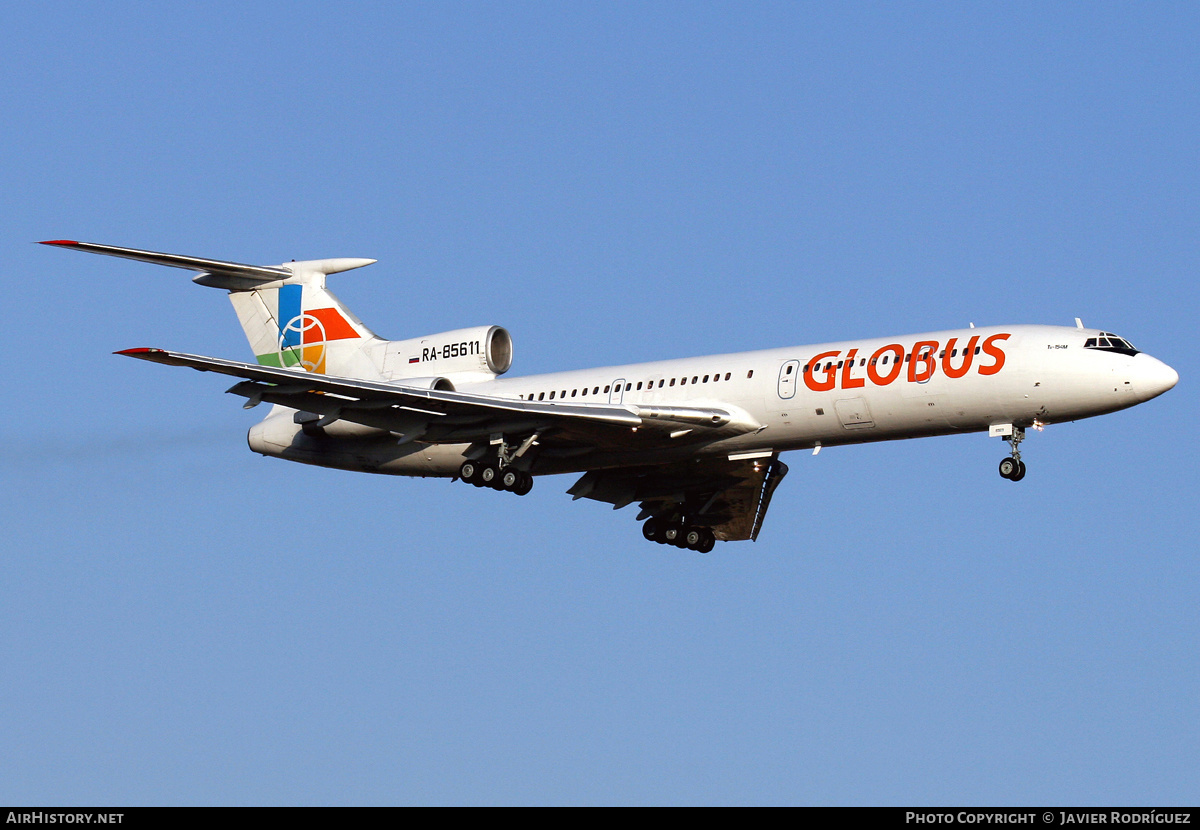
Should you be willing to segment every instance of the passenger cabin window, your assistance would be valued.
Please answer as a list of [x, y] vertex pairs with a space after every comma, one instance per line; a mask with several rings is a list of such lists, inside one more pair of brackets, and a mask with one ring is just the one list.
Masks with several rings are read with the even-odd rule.
[[751, 379], [753, 376], [753, 370], [749, 370], [747, 374], [747, 379]]

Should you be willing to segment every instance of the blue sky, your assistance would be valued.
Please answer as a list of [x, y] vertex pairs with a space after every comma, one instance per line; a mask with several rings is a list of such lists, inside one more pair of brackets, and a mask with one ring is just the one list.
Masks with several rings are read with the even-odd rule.
[[[1200, 106], [1200, 13], [1193, 4], [456, 4], [49, 4], [0, 10], [0, 183], [9, 388], [1, 424], [0, 802], [60, 804], [1181, 804], [1200, 795], [1195, 396]], [[995, 475], [1004, 444], [976, 435], [793, 454], [760, 539], [697, 555], [644, 543], [632, 514], [565, 496], [572, 477], [543, 478], [524, 500], [446, 482], [364, 476], [266, 460], [247, 451], [244, 434], [262, 410], [243, 412], [220, 378], [113, 357], [112, 350], [151, 345], [247, 360], [250, 353], [222, 292], [193, 285], [184, 272], [35, 246], [60, 237], [266, 264], [332, 256], [377, 257], [379, 264], [331, 279], [331, 287], [379, 334], [397, 338], [494, 323], [513, 332], [516, 374], [994, 323], [1086, 324], [1116, 331], [1180, 371], [1177, 389], [1136, 409], [1036, 433], [1022, 447], [1030, 474], [1017, 486]]]

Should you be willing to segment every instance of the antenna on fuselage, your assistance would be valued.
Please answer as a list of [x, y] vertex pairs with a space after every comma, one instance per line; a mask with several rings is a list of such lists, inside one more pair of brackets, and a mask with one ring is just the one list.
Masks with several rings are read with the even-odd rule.
[[1074, 317], [1077, 329], [1084, 329], [1084, 325], [1079, 317]]

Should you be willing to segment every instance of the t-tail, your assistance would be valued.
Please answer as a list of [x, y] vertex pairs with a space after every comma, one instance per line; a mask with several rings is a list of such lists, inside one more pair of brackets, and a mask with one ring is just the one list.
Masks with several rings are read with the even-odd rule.
[[381, 368], [372, 357], [372, 350], [383, 342], [340, 302], [325, 286], [325, 276], [373, 264], [375, 259], [343, 258], [289, 262], [280, 265], [260, 266], [66, 240], [51, 240], [44, 244], [198, 271], [192, 281], [205, 286], [226, 289], [258, 364], [267, 366], [304, 369], [310, 372], [351, 378], [380, 379]]

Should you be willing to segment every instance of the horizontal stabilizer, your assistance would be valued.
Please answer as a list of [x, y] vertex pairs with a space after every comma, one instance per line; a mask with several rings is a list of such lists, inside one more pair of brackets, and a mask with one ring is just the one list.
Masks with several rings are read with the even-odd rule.
[[304, 274], [331, 274], [375, 263], [373, 259], [345, 258], [303, 261], [271, 266], [262, 266], [127, 248], [68, 240], [49, 240], [41, 244], [124, 258], [154, 264], [180, 268], [201, 272], [194, 280], [198, 284], [232, 290], [250, 290], [268, 283], [280, 281]]

